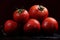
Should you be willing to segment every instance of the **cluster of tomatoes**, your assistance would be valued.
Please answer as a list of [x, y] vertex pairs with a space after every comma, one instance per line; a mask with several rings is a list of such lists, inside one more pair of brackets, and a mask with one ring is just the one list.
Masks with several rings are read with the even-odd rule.
[[[26, 9], [17, 9], [17, 10], [13, 12], [13, 19], [15, 20], [7, 20], [4, 25], [4, 30], [6, 33], [10, 33], [18, 29], [23, 29], [25, 33], [26, 32], [40, 32], [41, 30], [41, 29], [45, 31], [46, 32], [54, 32], [55, 29], [57, 32], [58, 28], [58, 22], [56, 21], [57, 20], [51, 17], [48, 17], [48, 15], [49, 13], [47, 8], [41, 5], [34, 5], [32, 6], [31, 7], [28, 12]], [[18, 24], [24, 24], [22, 28], [18, 28], [20, 27], [22, 26], [20, 26], [18, 27]]]

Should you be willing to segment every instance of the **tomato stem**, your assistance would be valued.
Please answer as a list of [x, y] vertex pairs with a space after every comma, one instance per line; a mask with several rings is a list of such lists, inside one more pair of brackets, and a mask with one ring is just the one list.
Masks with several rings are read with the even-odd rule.
[[43, 11], [44, 7], [45, 6], [39, 5], [39, 8], [37, 8], [41, 11]]
[[18, 13], [22, 13], [24, 9], [18, 9]]

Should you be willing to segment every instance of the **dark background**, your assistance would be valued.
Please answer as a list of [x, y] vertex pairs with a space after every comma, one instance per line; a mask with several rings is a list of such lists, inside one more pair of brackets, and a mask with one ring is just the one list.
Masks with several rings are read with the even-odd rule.
[[5, 20], [10, 19], [12, 19], [12, 15], [13, 11], [17, 8], [24, 8], [28, 10], [29, 10], [29, 9], [32, 5], [39, 4], [44, 6], [48, 8], [49, 12], [49, 16], [54, 17], [59, 23], [60, 21], [59, 22], [60, 16], [60, 14], [59, 16], [60, 12], [60, 9], [59, 0], [0, 0], [0, 21], [2, 24]]
[[[30, 7], [33, 5], [37, 4], [42, 5], [48, 8], [49, 11], [49, 16], [53, 17], [54, 18], [58, 21], [59, 24], [60, 24], [60, 5], [59, 5], [59, 0], [0, 0], [0, 25], [4, 25], [4, 23], [6, 20], [8, 20], [8, 19], [13, 19], [13, 13], [16, 10], [16, 8], [25, 8], [26, 10], [29, 10]], [[60, 34], [60, 27], [59, 27], [59, 31], [58, 34]], [[59, 25], [60, 26], [60, 25]]]

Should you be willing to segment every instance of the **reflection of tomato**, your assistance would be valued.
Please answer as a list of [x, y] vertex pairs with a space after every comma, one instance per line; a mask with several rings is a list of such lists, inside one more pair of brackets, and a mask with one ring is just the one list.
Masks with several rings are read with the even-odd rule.
[[54, 18], [50, 17], [46, 18], [42, 23], [42, 27], [44, 31], [53, 32], [54, 32], [55, 29], [57, 32], [58, 28], [58, 23]]
[[24, 31], [27, 32], [37, 32], [35, 31], [39, 32], [40, 30], [40, 25], [39, 21], [38, 21], [35, 19], [30, 19], [24, 26]]
[[14, 20], [18, 22], [26, 22], [29, 18], [29, 12], [28, 14], [27, 10], [23, 9], [19, 9], [15, 11], [13, 15]]
[[31, 7], [29, 11], [30, 17], [40, 20], [41, 20], [45, 19], [48, 15], [48, 11], [46, 7], [39, 5], [35, 5]]
[[4, 25], [4, 31], [7, 32], [12, 32], [17, 29], [17, 23], [12, 20], [7, 20]]

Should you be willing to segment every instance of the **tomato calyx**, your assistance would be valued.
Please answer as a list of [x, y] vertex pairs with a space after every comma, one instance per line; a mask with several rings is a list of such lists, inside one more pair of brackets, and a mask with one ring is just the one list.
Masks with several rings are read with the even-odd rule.
[[41, 11], [43, 11], [44, 7], [45, 6], [39, 5], [39, 8], [37, 8]]
[[25, 10], [23, 9], [18, 9], [18, 12], [19, 14], [23, 12]]

